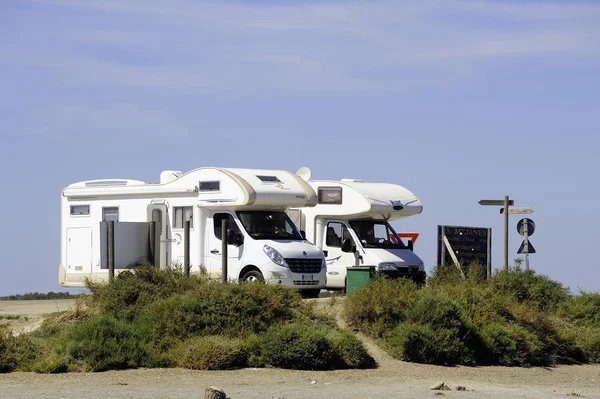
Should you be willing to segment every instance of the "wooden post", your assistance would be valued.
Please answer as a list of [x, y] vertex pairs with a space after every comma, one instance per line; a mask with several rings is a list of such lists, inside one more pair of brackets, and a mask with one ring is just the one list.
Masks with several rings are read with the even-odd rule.
[[149, 254], [148, 259], [149, 263], [153, 266], [157, 265], [156, 264], [155, 259], [156, 261], [156, 254], [155, 256], [156, 251], [155, 244], [155, 232], [156, 232], [155, 228], [156, 222], [152, 221], [149, 224]]
[[185, 220], [184, 239], [184, 272], [187, 277], [189, 277], [190, 273], [190, 222], [188, 219], [186, 222]]
[[507, 271], [508, 269], [508, 231], [509, 217], [508, 219], [509, 211], [509, 197], [505, 195], [504, 200], [504, 270]]
[[227, 267], [228, 255], [227, 240], [228, 222], [228, 218], [224, 218], [222, 221], [221, 227], [222, 251], [221, 249], [222, 257], [222, 282], [225, 283], [227, 282], [227, 271], [228, 273]]
[[109, 276], [109, 282], [112, 282], [114, 278], [114, 225], [114, 221], [107, 221], [107, 256]]
[[491, 261], [492, 253], [492, 229], [488, 227], [488, 235], [487, 256], [487, 274], [486, 279], [490, 279], [492, 276], [492, 265]]

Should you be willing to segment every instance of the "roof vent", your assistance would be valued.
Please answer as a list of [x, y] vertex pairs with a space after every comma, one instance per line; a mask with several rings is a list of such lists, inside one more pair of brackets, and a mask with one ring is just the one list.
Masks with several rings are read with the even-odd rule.
[[182, 173], [181, 171], [167, 170], [164, 171], [160, 173], [160, 184], [163, 184], [168, 183], [177, 179]]

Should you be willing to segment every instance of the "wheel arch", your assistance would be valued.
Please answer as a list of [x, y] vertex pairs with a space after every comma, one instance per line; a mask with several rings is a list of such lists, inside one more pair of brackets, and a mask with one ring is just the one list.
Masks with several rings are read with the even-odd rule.
[[238, 281], [242, 282], [242, 277], [248, 272], [252, 270], [258, 271], [260, 273], [264, 276], [264, 275], [260, 269], [257, 266], [253, 265], [246, 265], [241, 269], [239, 274], [238, 277]]

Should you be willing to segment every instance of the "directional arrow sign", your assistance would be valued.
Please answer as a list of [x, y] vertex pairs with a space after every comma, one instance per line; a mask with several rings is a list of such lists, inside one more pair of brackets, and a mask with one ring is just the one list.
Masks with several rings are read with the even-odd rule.
[[[504, 206], [504, 200], [481, 200], [478, 203], [481, 205], [502, 206]], [[509, 200], [508, 203], [509, 206], [513, 206], [514, 204], [514, 200]]]
[[[531, 208], [509, 208], [508, 214], [530, 214], [534, 212], [535, 211]], [[500, 210], [500, 214], [503, 214], [504, 212], [504, 208], [501, 208]]]

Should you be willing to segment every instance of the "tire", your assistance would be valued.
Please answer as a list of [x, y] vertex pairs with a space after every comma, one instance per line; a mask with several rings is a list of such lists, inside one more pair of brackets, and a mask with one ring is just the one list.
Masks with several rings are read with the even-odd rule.
[[299, 290], [299, 294], [304, 298], [317, 298], [319, 295], [321, 290], [319, 289], [307, 289], [303, 290]]
[[243, 283], [249, 283], [264, 282], [264, 278], [261, 272], [257, 270], [251, 270], [247, 272], [246, 272], [241, 279], [242, 284]]

